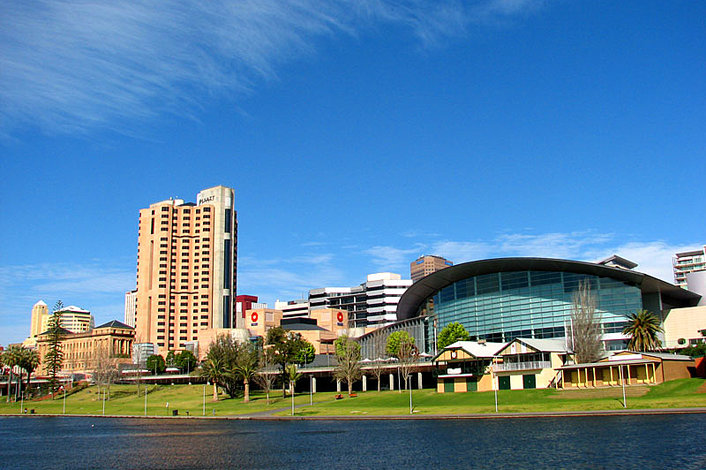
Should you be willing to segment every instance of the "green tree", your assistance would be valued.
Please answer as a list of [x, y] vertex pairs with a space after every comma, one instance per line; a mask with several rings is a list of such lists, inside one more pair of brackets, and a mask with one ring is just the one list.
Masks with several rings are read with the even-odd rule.
[[622, 333], [631, 337], [627, 344], [630, 351], [645, 352], [657, 349], [662, 346], [657, 334], [663, 330], [660, 326], [660, 320], [653, 313], [646, 310], [639, 310], [635, 313], [628, 314], [628, 322]]
[[400, 348], [402, 344], [408, 344], [415, 345], [415, 340], [408, 332], [403, 330], [399, 330], [392, 333], [388, 336], [387, 340], [386, 349], [386, 353], [390, 356], [395, 357], [399, 359]]
[[467, 341], [469, 338], [469, 334], [466, 330], [463, 325], [457, 322], [453, 322], [446, 325], [438, 335], [437, 346], [438, 350], [441, 350], [457, 341]]
[[304, 364], [309, 363], [314, 360], [313, 345], [302, 338], [300, 334], [289, 332], [280, 327], [275, 327], [268, 330], [265, 341], [265, 345], [266, 349], [270, 350], [272, 361], [279, 366], [281, 373], [283, 397], [286, 397], [286, 389], [287, 379], [286, 372], [288, 364]]
[[315, 355], [315, 348], [313, 344], [300, 337], [295, 340], [294, 351], [294, 355], [293, 362], [300, 365], [304, 365], [313, 362]]
[[166, 367], [166, 363], [164, 359], [161, 355], [152, 355], [147, 358], [146, 365], [147, 370], [151, 372], [156, 375], [161, 374], [165, 371]]
[[49, 375], [49, 384], [52, 397], [57, 388], [57, 375], [61, 370], [63, 362], [63, 357], [62, 340], [66, 332], [61, 326], [62, 311], [64, 307], [62, 301], [58, 300], [54, 306], [53, 313], [49, 318], [48, 323], [48, 350], [44, 358], [46, 369]]
[[351, 395], [353, 391], [353, 384], [362, 377], [362, 371], [360, 366], [361, 354], [361, 347], [359, 343], [344, 335], [338, 338], [334, 344], [337, 363], [334, 373], [335, 379], [347, 382], [348, 394]]
[[193, 353], [189, 350], [184, 350], [176, 356], [175, 361], [175, 365], [188, 374], [196, 369], [197, 359]]
[[169, 351], [166, 357], [165, 362], [167, 367], [175, 367], [176, 365], [176, 356], [174, 352], [175, 351]]
[[603, 353], [603, 345], [601, 341], [601, 328], [599, 319], [596, 313], [596, 298], [591, 290], [590, 283], [586, 281], [580, 281], [577, 288], [572, 297], [572, 310], [570, 326], [570, 338], [573, 352], [577, 363], [585, 363], [598, 361]]
[[201, 364], [201, 368], [199, 375], [206, 378], [210, 382], [213, 384], [213, 401], [218, 401], [218, 386], [221, 382], [225, 373], [225, 367], [223, 363], [223, 359], [219, 356], [215, 355], [211, 357], [207, 357], [205, 361]]
[[701, 342], [695, 345], [692, 345], [680, 350], [679, 353], [685, 355], [690, 356], [695, 358], [702, 357], [706, 356], [706, 342]]
[[286, 369], [286, 377], [288, 381], [290, 390], [291, 398], [291, 414], [294, 415], [295, 406], [294, 402], [295, 396], [295, 388], [296, 382], [300, 379], [302, 375], [298, 372], [296, 364], [289, 364]]
[[233, 372], [237, 377], [243, 381], [244, 391], [244, 403], [249, 403], [250, 399], [250, 383], [257, 374], [260, 367], [258, 350], [256, 346], [251, 343], [241, 345], [236, 356], [236, 362], [233, 368]]

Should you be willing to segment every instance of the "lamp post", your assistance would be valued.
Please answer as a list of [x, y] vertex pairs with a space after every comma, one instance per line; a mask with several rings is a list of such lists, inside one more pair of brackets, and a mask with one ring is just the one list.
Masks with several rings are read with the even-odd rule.
[[106, 391], [107, 390], [103, 389], [103, 395], [102, 410], [102, 414], [105, 415], [105, 405]]
[[205, 412], [206, 396], [206, 386], [211, 384], [207, 381], [208, 382], [204, 383], [203, 390], [203, 416], [207, 415], [206, 414]]
[[144, 406], [144, 416], [147, 416], [147, 399], [148, 389], [148, 385], [145, 383]]
[[62, 414], [65, 414], [66, 412], [66, 390], [65, 386], [62, 385], [61, 388], [63, 391], [63, 407]]
[[[498, 410], [498, 394], [499, 382], [499, 378], [495, 372], [495, 367], [497, 364], [497, 356], [493, 356], [493, 364], [491, 368], [492, 377], [495, 399], [495, 411], [497, 414]], [[497, 379], [497, 384], [496, 382]]]
[[623, 377], [623, 373], [622, 366], [619, 366], [621, 385], [622, 383], [623, 403], [623, 408], [627, 408], [626, 398], [625, 387], [625, 383]]

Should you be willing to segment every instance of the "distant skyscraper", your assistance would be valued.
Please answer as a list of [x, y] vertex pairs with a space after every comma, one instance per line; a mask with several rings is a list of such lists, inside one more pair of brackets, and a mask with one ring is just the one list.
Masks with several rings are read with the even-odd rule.
[[686, 275], [693, 272], [706, 271], [706, 245], [702, 249], [678, 253], [677, 252], [673, 258], [673, 267], [675, 282], [675, 284], [681, 286], [679, 287], [687, 288], [687, 282]]
[[151, 204], [149, 208], [140, 210], [138, 241], [136, 339], [140, 343], [150, 342], [158, 346], [160, 354], [183, 348], [185, 343], [197, 340], [198, 330], [210, 328], [234, 328], [237, 258], [237, 219], [234, 207], [234, 190], [223, 186], [217, 186], [201, 191], [197, 196], [197, 203], [186, 203], [180, 199], [171, 199]]
[[124, 323], [127, 325], [135, 328], [136, 324], [137, 302], [137, 289], [125, 293], [124, 321]]
[[453, 265], [453, 262], [449, 261], [442, 257], [431, 255], [423, 255], [410, 264], [410, 273], [412, 281], [415, 282], [424, 277], [430, 274]]
[[49, 312], [47, 304], [44, 301], [40, 300], [32, 307], [31, 317], [30, 338], [35, 338], [46, 330], [49, 316]]

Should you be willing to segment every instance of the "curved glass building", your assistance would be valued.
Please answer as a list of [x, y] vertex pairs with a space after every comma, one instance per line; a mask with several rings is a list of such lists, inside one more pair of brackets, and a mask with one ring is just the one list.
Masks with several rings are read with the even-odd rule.
[[503, 258], [464, 263], [434, 273], [420, 280], [407, 290], [400, 300], [397, 311], [398, 321], [429, 314], [436, 318], [436, 330], [440, 331], [451, 322], [460, 322], [473, 338], [496, 342], [505, 342], [517, 338], [554, 338], [565, 337], [572, 311], [573, 298], [580, 282], [588, 283], [595, 298], [603, 332], [603, 339], [608, 347], [621, 348], [625, 339], [621, 333], [629, 314], [641, 309], [647, 309], [658, 315], [668, 308], [696, 305], [700, 296], [656, 278], [631, 270], [591, 263], [541, 258]]

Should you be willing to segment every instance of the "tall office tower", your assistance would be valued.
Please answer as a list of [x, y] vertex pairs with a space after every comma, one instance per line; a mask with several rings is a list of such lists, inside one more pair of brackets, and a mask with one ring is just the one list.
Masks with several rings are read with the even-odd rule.
[[47, 305], [44, 301], [40, 300], [33, 306], [31, 314], [30, 338], [35, 338], [46, 330], [48, 326], [49, 311]]
[[703, 249], [684, 252], [675, 254], [673, 258], [673, 270], [674, 272], [675, 284], [683, 288], [687, 288], [687, 274], [693, 272], [706, 271], [706, 245]]
[[416, 282], [423, 277], [435, 272], [453, 265], [453, 262], [446, 260], [445, 258], [433, 255], [423, 255], [410, 264], [410, 273], [412, 281]]
[[124, 323], [127, 325], [135, 328], [136, 324], [137, 300], [137, 289], [125, 293], [124, 321]]
[[182, 349], [185, 343], [197, 340], [198, 330], [210, 328], [233, 328], [236, 294], [237, 252], [237, 215], [234, 209], [234, 190], [223, 186], [202, 190], [197, 196], [197, 203], [187, 203], [179, 199], [170, 199], [152, 204], [149, 208], [140, 210], [138, 241], [136, 342], [156, 344], [159, 354], [166, 355], [168, 351]]

